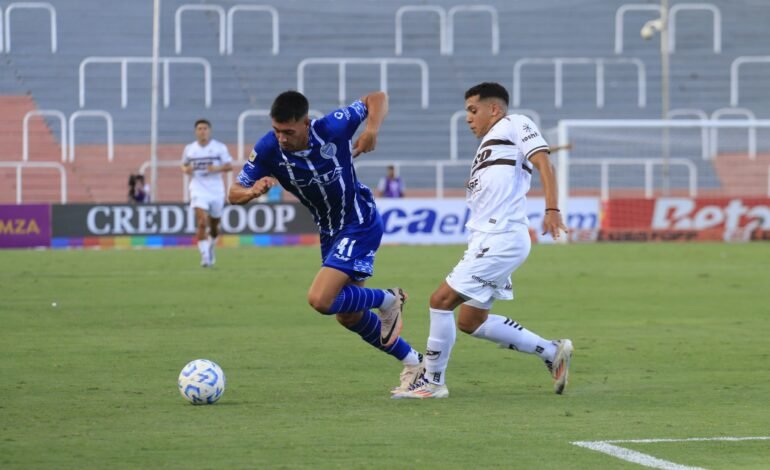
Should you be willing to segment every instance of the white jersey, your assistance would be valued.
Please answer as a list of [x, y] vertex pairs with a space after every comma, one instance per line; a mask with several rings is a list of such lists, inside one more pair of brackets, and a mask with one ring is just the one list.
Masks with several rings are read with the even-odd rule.
[[232, 158], [226, 146], [220, 142], [213, 139], [203, 148], [197, 141], [190, 144], [185, 147], [182, 159], [182, 165], [190, 164], [193, 168], [192, 178], [189, 184], [189, 189], [192, 195], [201, 195], [224, 196], [225, 190], [221, 172], [208, 173], [208, 168], [211, 164], [219, 166], [232, 162]]
[[472, 166], [467, 188], [467, 202], [470, 209], [470, 218], [466, 225], [471, 230], [489, 233], [507, 232], [515, 229], [517, 224], [529, 225], [526, 209], [526, 195], [530, 187], [533, 166], [528, 159], [539, 151], [549, 151], [549, 147], [535, 124], [528, 117], [517, 114], [511, 114], [498, 121], [482, 139]]

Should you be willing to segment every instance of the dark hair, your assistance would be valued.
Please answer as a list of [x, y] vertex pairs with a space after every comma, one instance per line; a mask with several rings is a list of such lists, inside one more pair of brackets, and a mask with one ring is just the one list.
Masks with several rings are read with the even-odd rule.
[[212, 127], [210, 122], [208, 120], [204, 119], [198, 119], [195, 123], [194, 128], [198, 128], [196, 127], [200, 124], [205, 124], [210, 128]]
[[309, 103], [306, 97], [302, 94], [296, 91], [290, 90], [279, 94], [275, 99], [271, 107], [270, 114], [271, 118], [280, 123], [285, 123], [291, 121], [297, 121], [308, 115], [309, 107]]
[[498, 83], [492, 82], [483, 82], [468, 89], [465, 93], [465, 99], [475, 96], [479, 96], [479, 99], [494, 98], [500, 99], [505, 102], [506, 106], [509, 104], [509, 95], [506, 89]]

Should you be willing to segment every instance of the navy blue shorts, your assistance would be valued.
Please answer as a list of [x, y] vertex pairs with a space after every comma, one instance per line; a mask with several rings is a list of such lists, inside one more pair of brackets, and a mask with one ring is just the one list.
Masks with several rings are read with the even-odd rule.
[[378, 213], [375, 219], [370, 224], [345, 227], [342, 231], [332, 236], [321, 234], [321, 245], [322, 265], [336, 269], [345, 273], [355, 281], [361, 281], [373, 275], [373, 269], [376, 252], [380, 245], [383, 233], [383, 223]]

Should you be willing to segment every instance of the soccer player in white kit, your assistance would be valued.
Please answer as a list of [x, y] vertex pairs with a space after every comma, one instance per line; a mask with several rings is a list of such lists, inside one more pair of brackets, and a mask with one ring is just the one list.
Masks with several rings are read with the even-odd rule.
[[195, 124], [196, 141], [186, 146], [183, 153], [182, 162], [182, 171], [192, 177], [189, 186], [191, 206], [195, 209], [197, 245], [201, 256], [201, 267], [211, 267], [215, 262], [215, 247], [217, 238], [219, 234], [219, 225], [225, 202], [225, 186], [221, 175], [232, 170], [232, 157], [224, 144], [211, 138], [211, 123], [204, 119], [199, 119]]
[[509, 96], [504, 87], [496, 83], [485, 82], [470, 88], [465, 95], [466, 119], [471, 131], [482, 140], [472, 165], [466, 190], [470, 216], [467, 226], [470, 232], [468, 247], [463, 257], [430, 298], [430, 329], [425, 358], [426, 374], [407, 391], [395, 394], [392, 398], [447, 398], [449, 393], [445, 381], [445, 373], [456, 336], [453, 311], [460, 305], [457, 328], [474, 337], [489, 340], [504, 348], [537, 355], [544, 361], [554, 380], [554, 391], [560, 395], [566, 386], [573, 347], [569, 339], [546, 340], [511, 319], [489, 312], [496, 299], [513, 300], [511, 275], [527, 258], [531, 246], [526, 209], [526, 194], [529, 190], [533, 167], [539, 171], [546, 200], [543, 234], [550, 233], [555, 240], [565, 228], [559, 211], [555, 175], [549, 160], [549, 148], [535, 124], [523, 115], [507, 114]]

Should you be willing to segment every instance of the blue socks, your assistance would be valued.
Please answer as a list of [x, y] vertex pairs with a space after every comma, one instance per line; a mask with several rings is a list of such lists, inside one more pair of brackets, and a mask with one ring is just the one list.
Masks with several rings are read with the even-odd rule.
[[[381, 323], [379, 317], [371, 311], [367, 309], [358, 323], [347, 328], [360, 335], [364, 341], [399, 360], [403, 360], [410, 352], [412, 348], [403, 338], [399, 337], [396, 342], [386, 348], [381, 345], [380, 337], [381, 331]], [[373, 290], [371, 289], [365, 289], [357, 288], [363, 290]]]
[[347, 285], [342, 288], [329, 310], [326, 314], [348, 313], [357, 312], [373, 308], [380, 307], [384, 302], [386, 293], [380, 289], [372, 289], [351, 285]]

